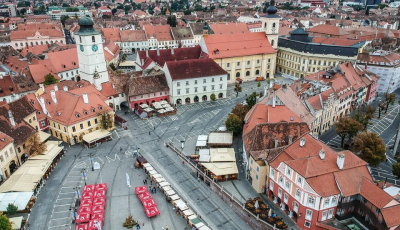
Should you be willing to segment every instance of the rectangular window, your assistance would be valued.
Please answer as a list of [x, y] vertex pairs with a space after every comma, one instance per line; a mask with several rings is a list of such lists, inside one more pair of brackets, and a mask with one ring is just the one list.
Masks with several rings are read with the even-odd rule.
[[261, 63], [260, 62], [260, 60], [257, 60], [257, 64]]
[[196, 87], [194, 87], [194, 92], [198, 92], [198, 88]]
[[221, 85], [220, 83], [220, 89], [224, 88], [223, 87], [222, 83]]
[[237, 66], [240, 66], [240, 62], [237, 62]]
[[291, 176], [291, 169], [288, 168], [286, 174], [290, 179]]
[[282, 185], [283, 185], [284, 179], [282, 176], [279, 178], [279, 184]]
[[203, 79], [203, 83], [206, 83], [206, 79]]
[[177, 82], [177, 86], [179, 87], [180, 86], [180, 82]]
[[206, 92], [207, 88], [206, 86], [203, 86], [203, 92]]
[[290, 183], [291, 182], [287, 181], [285, 183], [285, 190], [289, 191], [288, 190], [290, 189]]
[[274, 178], [275, 171], [273, 171], [275, 170], [271, 168], [270, 173], [270, 177], [273, 178]]
[[189, 81], [186, 81], [186, 86], [190, 85], [189, 84]]
[[312, 227], [311, 226], [311, 223], [306, 221], [305, 220], [305, 225], [304, 226], [308, 228]]
[[309, 197], [308, 200], [308, 206], [313, 207], [314, 207], [315, 198], [313, 197]]
[[22, 148], [18, 147], [18, 153], [21, 153], [21, 149]]
[[272, 192], [274, 185], [274, 184], [272, 180], [270, 182], [270, 189]]
[[80, 124], [80, 129], [83, 129], [83, 124]]
[[214, 78], [212, 78], [212, 82], [214, 82]]
[[197, 80], [195, 80], [194, 84], [197, 84]]
[[99, 123], [98, 122], [97, 118], [94, 119], [95, 124]]
[[230, 67], [230, 63], [228, 63], [226, 65], [228, 69]]
[[250, 65], [250, 61], [247, 61], [247, 65]]
[[72, 128], [72, 132], [76, 132], [76, 129], [74, 125]]
[[220, 77], [220, 81], [223, 81], [223, 79], [224, 78]]
[[91, 125], [91, 122], [90, 121], [86, 122], [88, 123], [88, 127], [92, 126]]
[[302, 179], [299, 175], [298, 178], [297, 182], [300, 186], [302, 183]]
[[330, 202], [330, 199], [328, 198], [326, 198], [324, 203], [324, 207], [328, 207]]
[[3, 162], [4, 162], [4, 160], [3, 156], [0, 156], [0, 161]]
[[287, 205], [288, 201], [288, 195], [286, 192], [284, 195], [284, 203], [286, 203]]
[[331, 219], [333, 217], [333, 213], [334, 209], [330, 209], [328, 215], [328, 219]]
[[305, 220], [306, 218], [306, 220], [310, 220], [311, 222], [312, 218], [312, 214], [313, 212], [312, 211], [307, 209], [306, 212]]
[[322, 215], [322, 216], [321, 220], [324, 221], [326, 220], [328, 212], [326, 211], [324, 211]]
[[213, 84], [211, 87], [212, 89], [210, 90], [215, 90], [215, 86]]
[[259, 172], [259, 166], [257, 166], [257, 172]]
[[296, 194], [295, 195], [296, 199], [300, 199], [300, 197], [301, 193], [299, 189], [296, 189]]
[[180, 89], [177, 89], [177, 95], [180, 95], [181, 94]]
[[26, 147], [25, 142], [22, 146], [24, 150]]
[[258, 180], [258, 173], [256, 176], [256, 180]]
[[45, 121], [41, 121], [41, 126], [44, 127], [46, 126], [46, 122]]
[[336, 197], [333, 197], [331, 201], [331, 206], [332, 206], [336, 205], [337, 199]]
[[64, 127], [64, 132], [67, 132], [65, 125]]
[[282, 195], [282, 189], [280, 188], [278, 188], [278, 197], [280, 198]]

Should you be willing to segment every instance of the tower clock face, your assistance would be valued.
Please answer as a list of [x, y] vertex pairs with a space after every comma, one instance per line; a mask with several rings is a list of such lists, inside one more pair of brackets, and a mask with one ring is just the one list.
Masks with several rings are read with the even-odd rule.
[[98, 46], [95, 44], [93, 46], [92, 44], [92, 49], [95, 53], [98, 49]]
[[84, 50], [84, 49], [83, 45], [80, 45], [80, 49], [82, 53]]

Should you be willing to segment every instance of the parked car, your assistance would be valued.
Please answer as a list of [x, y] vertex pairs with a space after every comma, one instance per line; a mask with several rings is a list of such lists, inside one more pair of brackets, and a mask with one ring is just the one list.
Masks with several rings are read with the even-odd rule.
[[256, 81], [263, 81], [264, 79], [264, 77], [258, 77], [257, 76]]

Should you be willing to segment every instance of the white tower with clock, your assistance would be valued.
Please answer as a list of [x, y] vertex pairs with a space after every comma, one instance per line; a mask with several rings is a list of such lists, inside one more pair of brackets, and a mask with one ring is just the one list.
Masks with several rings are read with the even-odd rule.
[[270, 3], [269, 7], [267, 9], [267, 14], [262, 17], [262, 28], [266, 35], [272, 47], [276, 49], [278, 48], [278, 42], [279, 22], [281, 17], [278, 15], [276, 15], [277, 9], [275, 6], [275, 0], [271, 0]]
[[108, 77], [107, 67], [104, 54], [102, 41], [101, 34], [93, 28], [93, 21], [88, 17], [82, 17], [78, 22], [80, 27], [79, 31], [75, 35], [75, 39], [77, 47], [78, 56], [79, 64], [79, 73], [81, 79], [86, 80], [95, 85], [98, 90], [102, 90], [101, 84], [109, 81], [109, 75]]

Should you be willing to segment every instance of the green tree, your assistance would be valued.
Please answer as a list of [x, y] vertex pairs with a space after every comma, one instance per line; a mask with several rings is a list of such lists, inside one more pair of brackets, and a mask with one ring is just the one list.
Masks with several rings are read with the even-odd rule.
[[168, 24], [172, 27], [176, 27], [177, 23], [176, 17], [171, 15], [169, 16], [168, 16], [167, 20], [167, 24]]
[[381, 113], [385, 108], [386, 106], [384, 102], [382, 103], [380, 103], [378, 107], [379, 111], [378, 109], [378, 117], [380, 120], [381, 114]]
[[111, 129], [113, 126], [114, 121], [112, 116], [107, 112], [103, 112], [98, 114], [101, 126], [102, 129], [107, 130]]
[[257, 87], [261, 87], [261, 82], [257, 82]]
[[210, 96], [211, 101], [216, 101], [216, 96], [213, 92]]
[[378, 7], [380, 9], [385, 9], [383, 8], [388, 7], [388, 5], [384, 4], [379, 4]]
[[109, 66], [114, 72], [116, 69], [116, 68], [113, 62], [111, 62]]
[[62, 7], [70, 7], [70, 5], [66, 3], [64, 3], [63, 2]]
[[400, 157], [397, 158], [397, 163], [392, 165], [392, 171], [393, 175], [397, 176], [397, 180], [398, 179], [400, 178]]
[[184, 15], [191, 15], [191, 10], [185, 10], [184, 13]]
[[352, 119], [350, 117], [346, 116], [344, 117], [340, 117], [336, 123], [334, 124], [335, 128], [335, 130], [337, 134], [341, 139], [341, 143], [340, 147], [343, 148], [345, 139], [348, 134], [348, 128], [350, 124]]
[[242, 128], [242, 122], [238, 116], [234, 114], [230, 114], [227, 119], [225, 123], [225, 125], [227, 128], [227, 130], [232, 131], [234, 135], [235, 135], [239, 134]]
[[245, 117], [249, 110], [250, 110], [248, 105], [244, 105], [240, 103], [237, 103], [233, 109], [232, 108], [231, 114], [233, 114], [237, 115], [242, 122], [243, 122]]
[[61, 22], [64, 27], [65, 25], [65, 21], [70, 17], [67, 15], [62, 15], [60, 19]]
[[11, 203], [9, 203], [6, 209], [6, 211], [9, 216], [12, 215], [16, 214], [18, 210], [18, 207]]
[[132, 6], [130, 5], [125, 5], [124, 8], [125, 13], [128, 14], [129, 10], [131, 10]]
[[30, 7], [31, 5], [30, 1], [25, 1], [25, 5], [26, 7]]
[[202, 11], [203, 9], [201, 5], [196, 4], [194, 8], [195, 11]]
[[20, 15], [25, 15], [27, 10], [24, 8], [23, 7], [20, 11]]
[[0, 213], [0, 229], [3, 230], [12, 230], [12, 225], [10, 221], [7, 217], [6, 215], [1, 212]]
[[378, 135], [378, 134], [370, 132], [360, 132], [354, 139], [354, 150], [359, 153], [360, 157], [367, 162], [372, 166], [378, 166], [379, 164], [380, 163], [386, 159], [386, 147], [384, 142]]
[[58, 5], [57, 2], [53, 2], [52, 1], [51, 6], [57, 6]]
[[269, 2], [265, 2], [263, 10], [263, 13], [267, 13], [267, 9], [269, 6]]
[[126, 54], [123, 54], [121, 59], [123, 63], [124, 62], [126, 61]]
[[256, 92], [253, 92], [253, 93], [249, 95], [246, 99], [246, 102], [249, 107], [250, 110], [257, 102], [257, 96], [258, 96]]
[[389, 105], [393, 105], [396, 100], [396, 94], [394, 93], [391, 94], [387, 93], [386, 92], [385, 97], [386, 105], [385, 112], [386, 114], [389, 107]]
[[171, 5], [171, 10], [176, 11], [178, 10], [178, 3], [177, 2], [173, 2]]
[[117, 9], [124, 9], [124, 6], [122, 4], [118, 4]]
[[17, 3], [17, 7], [26, 7], [26, 5], [24, 1], [19, 2]]
[[183, 11], [185, 9], [185, 5], [181, 4], [178, 5], [178, 10], [181, 11]]
[[240, 84], [239, 83], [235, 83], [234, 93], [235, 92], [236, 93], [236, 97], [237, 97], [239, 92], [242, 92], [242, 88]]
[[66, 12], [79, 12], [79, 9], [76, 7], [70, 7], [66, 9]]
[[116, 7], [115, 9], [114, 7], [112, 10], [112, 15], [116, 15], [115, 14], [117, 11]]
[[49, 74], [48, 74], [44, 77], [45, 81], [44, 80], [44, 85], [49, 85], [54, 84], [59, 82], [59, 80], [54, 77], [50, 72]]
[[152, 6], [149, 6], [148, 11], [149, 14], [153, 15], [154, 13], [154, 8], [156, 7]]

